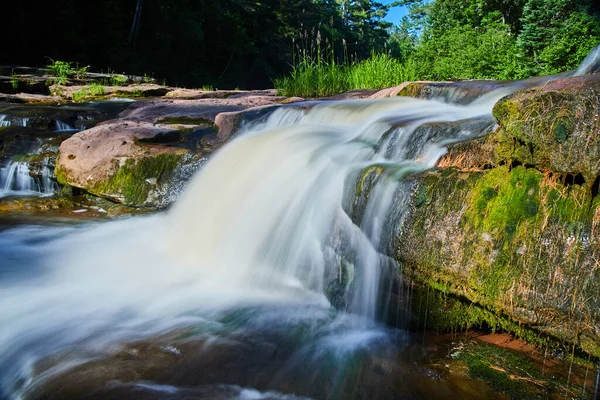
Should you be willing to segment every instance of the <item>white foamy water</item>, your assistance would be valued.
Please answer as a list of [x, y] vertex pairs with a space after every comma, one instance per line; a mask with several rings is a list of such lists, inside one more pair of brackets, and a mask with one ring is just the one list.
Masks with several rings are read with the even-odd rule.
[[[41, 377], [31, 375], [36, 360], [75, 344], [92, 352], [103, 352], [110, 344], [137, 339], [196, 324], [219, 324], [216, 315], [228, 309], [269, 305], [275, 308], [301, 306], [311, 311], [294, 314], [275, 312], [275, 320], [260, 324], [268, 314], [260, 314], [244, 330], [273, 325], [274, 321], [292, 318], [291, 325], [313, 319], [315, 313], [328, 312], [327, 285], [336, 280], [341, 265], [355, 276], [348, 288], [346, 309], [358, 316], [348, 320], [324, 323], [327, 329], [314, 325], [315, 342], [298, 353], [296, 363], [314, 362], [314, 354], [343, 354], [386, 340], [386, 333], [372, 324], [380, 304], [382, 277], [396, 264], [382, 252], [382, 235], [390, 210], [406, 207], [396, 201], [407, 201], [401, 177], [433, 167], [448, 143], [480, 135], [494, 125], [490, 108], [504, 93], [497, 92], [466, 106], [403, 98], [374, 101], [350, 101], [318, 104], [309, 109], [291, 107], [278, 109], [262, 124], [254, 125], [215, 154], [195, 178], [173, 209], [167, 214], [57, 231], [51, 235], [53, 228], [16, 229], [0, 233], [0, 242], [10, 237], [15, 251], [8, 249], [0, 277], [0, 346], [4, 356], [0, 363], [5, 390], [19, 395], [43, 378], [85, 361], [81, 354], [69, 357]], [[348, 214], [348, 204], [354, 196], [356, 177], [371, 164], [387, 168], [371, 192], [362, 224], [355, 224]], [[439, 130], [440, 123], [451, 123], [453, 128]]]
[[580, 76], [588, 74], [594, 72], [599, 67], [600, 61], [600, 44], [590, 52], [581, 64], [574, 73], [573, 76]]
[[2, 114], [0, 114], [0, 127], [18, 126], [23, 127], [27, 127], [29, 123], [29, 118], [26, 117], [22, 118], [17, 117], [15, 118], [10, 118], [6, 115]]
[[56, 127], [55, 132], [63, 132], [78, 131], [79, 129], [73, 126], [72, 126], [65, 122], [58, 120], [55, 121], [55, 125]]
[[48, 161], [46, 158], [42, 163], [40, 176], [34, 178], [30, 173], [30, 163], [23, 161], [9, 161], [5, 166], [0, 168], [0, 197], [11, 196], [48, 196], [53, 195], [58, 188], [58, 184], [54, 180], [50, 169], [48, 166]]

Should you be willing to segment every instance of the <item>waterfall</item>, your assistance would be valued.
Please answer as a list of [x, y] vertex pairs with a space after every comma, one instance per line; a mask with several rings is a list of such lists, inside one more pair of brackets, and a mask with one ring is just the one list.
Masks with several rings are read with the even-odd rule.
[[41, 174], [37, 177], [31, 176], [30, 165], [28, 162], [20, 161], [9, 161], [4, 167], [0, 168], [0, 197], [11, 196], [28, 196], [35, 195], [48, 196], [53, 194], [58, 189], [58, 185], [53, 178], [48, 159], [43, 159], [41, 166]]
[[[279, 108], [263, 123], [252, 125], [215, 154], [192, 181], [170, 213], [54, 233], [30, 230], [22, 241], [9, 247], [21, 250], [9, 255], [16, 265], [33, 265], [47, 272], [42, 280], [2, 286], [0, 279], [0, 326], [0, 348], [6, 354], [0, 362], [0, 371], [4, 371], [4, 387], [11, 387], [31, 374], [31, 358], [40, 359], [76, 342], [90, 350], [115, 342], [139, 339], [215, 318], [215, 314], [244, 307], [268, 307], [276, 311], [277, 323], [262, 316], [242, 329], [266, 329], [289, 319], [291, 314], [315, 327], [305, 332], [307, 346], [318, 346], [318, 354], [346, 352], [385, 343], [387, 334], [376, 322], [387, 278], [398, 267], [386, 254], [391, 220], [398, 221], [408, 206], [410, 187], [402, 178], [432, 167], [450, 143], [478, 136], [496, 125], [491, 114], [492, 105], [508, 92], [497, 91], [467, 105], [403, 98], [369, 101], [328, 102]], [[371, 167], [381, 171], [371, 191], [361, 221], [351, 217], [357, 179]], [[316, 360], [312, 352], [300, 352], [291, 358], [282, 373], [292, 374]], [[345, 311], [332, 320], [320, 320], [331, 313], [327, 294], [338, 290]], [[47, 241], [50, 234], [53, 240], [36, 251], [28, 250], [31, 242]], [[78, 364], [90, 355], [86, 353], [68, 362]], [[23, 235], [17, 233], [9, 238], [13, 242]], [[22, 359], [23, 351], [32, 356]], [[9, 240], [0, 233], [0, 241]]]
[[0, 184], [3, 188], [1, 194], [4, 195], [15, 192], [27, 193], [28, 194], [32, 191], [33, 183], [33, 179], [29, 174], [29, 167], [28, 163], [22, 162], [9, 162], [4, 168], [0, 169]]
[[55, 122], [56, 128], [55, 132], [60, 132], [77, 131], [78, 129], [73, 126], [69, 125], [69, 124], [59, 120], [56, 120]]
[[[359, 361], [381, 359], [377, 371], [396, 362], [393, 338], [403, 336], [378, 322], [391, 276], [400, 269], [387, 254], [409, 208], [413, 187], [407, 178], [432, 168], [452, 143], [479, 137], [494, 129], [493, 104], [516, 89], [508, 86], [488, 93], [467, 104], [399, 97], [372, 101], [358, 100], [293, 104], [276, 109], [265, 121], [248, 125], [206, 163], [171, 210], [166, 213], [93, 225], [48, 227], [25, 226], [0, 232], [0, 260], [11, 260], [0, 265], [0, 389], [12, 397], [26, 397], [53, 379], [65, 379], [59, 390], [69, 390], [69, 370], [93, 360], [98, 369], [86, 376], [111, 388], [119, 385], [177, 391], [176, 382], [183, 374], [179, 363], [210, 360], [205, 354], [217, 354], [210, 374], [199, 368], [193, 373], [215, 385], [255, 385], [259, 377], [268, 377], [273, 388], [329, 398], [345, 398], [341, 386], [357, 382], [361, 375], [351, 375]], [[104, 368], [102, 362], [113, 357], [119, 361], [150, 357], [153, 350], [176, 360], [173, 369], [160, 365], [160, 371], [136, 369], [135, 363], [117, 364], [133, 368], [131, 374], [110, 375], [115, 367]], [[4, 190], [12, 190], [28, 169], [27, 164], [12, 162], [1, 170]], [[355, 198], [365, 176], [371, 177], [367, 193]], [[189, 351], [196, 356], [178, 358], [195, 339], [203, 343]], [[237, 381], [226, 375], [234, 363], [241, 366], [233, 372]], [[140, 345], [143, 355], [126, 347]]]
[[597, 72], [600, 67], [600, 44], [595, 49], [591, 51], [574, 73], [573, 76], [580, 76]]
[[19, 126], [23, 127], [27, 127], [29, 123], [29, 118], [27, 117], [21, 117], [23, 118], [15, 117], [10, 119], [9, 120], [7, 115], [1, 114], [0, 115], [0, 127]]
[[[217, 154], [190, 184], [186, 192], [171, 212], [170, 231], [167, 239], [174, 254], [193, 268], [198, 268], [209, 274], [217, 274], [230, 281], [240, 281], [248, 285], [264, 286], [286, 282], [323, 294], [333, 271], [338, 271], [340, 263], [354, 271], [358, 282], [347, 300], [349, 310], [373, 318], [377, 308], [379, 276], [392, 262], [381, 249], [381, 236], [386, 219], [404, 176], [433, 167], [448, 143], [478, 136], [495, 124], [491, 112], [492, 105], [507, 92], [499, 91], [467, 106], [432, 101], [398, 98], [374, 102], [354, 101], [318, 104], [309, 110], [290, 107], [276, 110], [264, 124], [254, 126]], [[371, 166], [381, 166], [384, 171], [370, 197], [363, 224], [357, 226], [350, 217], [347, 205], [354, 198], [356, 178]], [[432, 129], [444, 122], [458, 123], [459, 129]], [[471, 124], [475, 120], [483, 120], [483, 126]]]

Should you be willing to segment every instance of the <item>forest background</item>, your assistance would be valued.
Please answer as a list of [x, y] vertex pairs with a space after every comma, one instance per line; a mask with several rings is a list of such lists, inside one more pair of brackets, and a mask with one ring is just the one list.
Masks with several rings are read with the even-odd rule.
[[[405, 0], [385, 4], [370, 0], [259, 0], [61, 0], [42, 2], [31, 8], [25, 0], [15, 0], [3, 5], [4, 50], [0, 53], [0, 64], [13, 65], [45, 66], [60, 60], [70, 61], [94, 71], [117, 72], [151, 76], [166, 84], [178, 86], [251, 89], [277, 87], [289, 95], [320, 95], [361, 87], [379, 88], [410, 79], [446, 80], [451, 79], [518, 79], [536, 75], [548, 75], [575, 68], [600, 41], [600, 6], [589, 0]], [[390, 7], [406, 7], [406, 14], [396, 25], [384, 20]]]

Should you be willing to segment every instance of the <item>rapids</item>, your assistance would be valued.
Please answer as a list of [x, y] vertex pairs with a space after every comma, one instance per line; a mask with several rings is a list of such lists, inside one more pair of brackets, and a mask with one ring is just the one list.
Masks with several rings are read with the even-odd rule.
[[[378, 325], [375, 319], [381, 296], [382, 278], [396, 266], [383, 252], [382, 233], [391, 203], [410, 187], [402, 185], [402, 176], [431, 168], [444, 152], [444, 144], [480, 135], [494, 125], [490, 107], [507, 92], [500, 91], [465, 106], [433, 101], [398, 98], [373, 102], [357, 101], [312, 104], [310, 108], [285, 107], [274, 112], [265, 122], [249, 128], [212, 158], [196, 177], [178, 203], [166, 214], [101, 224], [75, 227], [19, 227], [0, 233], [3, 266], [0, 272], [1, 291], [0, 314], [0, 347], [4, 355], [0, 363], [3, 389], [16, 397], [35, 392], [36, 385], [69, 368], [106, 354], [112, 345], [143, 339], [194, 326], [220, 325], [224, 314], [248, 309], [257, 314], [237, 329], [260, 330], [267, 325], [284, 324], [288, 333], [297, 325], [309, 325], [303, 344], [292, 358], [310, 350], [314, 353], [353, 353], [365, 348], [380, 347], [390, 340], [389, 328]], [[364, 169], [374, 165], [386, 167], [385, 179], [375, 188], [365, 209], [364, 226], [355, 224], [349, 215], [355, 180]], [[334, 312], [325, 294], [328, 285], [337, 280], [339, 268], [345, 268], [355, 276], [346, 293], [346, 311]], [[35, 362], [57, 353], [64, 354], [57, 363], [40, 375]], [[442, 122], [457, 123], [454, 129], [433, 129]]]
[[[279, 108], [264, 121], [247, 126], [236, 138], [217, 152], [195, 177], [180, 200], [165, 214], [75, 226], [21, 226], [0, 230], [0, 394], [8, 398], [38, 398], [48, 389], [69, 399], [71, 389], [83, 397], [185, 398], [290, 398], [389, 397], [388, 386], [400, 385], [410, 399], [453, 396], [449, 388], [429, 388], [422, 393], [413, 380], [417, 372], [412, 362], [389, 367], [410, 350], [402, 324], [392, 328], [383, 324], [389, 289], [398, 267], [387, 254], [410, 201], [412, 184], [403, 178], [433, 168], [448, 144], [484, 135], [496, 126], [491, 111], [495, 102], [516, 88], [508, 85], [462, 106], [441, 101], [403, 98], [306, 103]], [[363, 202], [356, 201], [356, 183], [369, 168], [381, 171]], [[141, 355], [144, 361], [131, 373], [118, 368], [120, 361]], [[154, 368], [158, 356], [177, 359]], [[98, 372], [86, 374], [85, 365], [100, 365]], [[381, 371], [391, 369], [394, 377], [381, 377]], [[339, 299], [333, 308], [331, 292]], [[54, 387], [62, 379], [68, 384]]]

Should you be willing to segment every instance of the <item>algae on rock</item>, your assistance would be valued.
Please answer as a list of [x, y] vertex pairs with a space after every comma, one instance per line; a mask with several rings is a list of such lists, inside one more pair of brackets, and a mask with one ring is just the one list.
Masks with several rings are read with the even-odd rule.
[[558, 182], [551, 181], [538, 171], [519, 167], [509, 170], [508, 165], [484, 172], [471, 173], [449, 170], [439, 174], [432, 174], [422, 179], [421, 187], [430, 202], [414, 207], [398, 242], [396, 256], [404, 265], [404, 274], [418, 281], [442, 284], [448, 291], [555, 337], [576, 343], [591, 354], [600, 355], [600, 268], [596, 260], [600, 258], [600, 241], [596, 232], [600, 216], [596, 201], [592, 203], [589, 194], [582, 188], [564, 186]]
[[[402, 264], [405, 279], [423, 284], [474, 304], [511, 323], [491, 322], [501, 328], [525, 336], [520, 327], [572, 344], [589, 354], [600, 357], [600, 201], [598, 194], [600, 170], [600, 121], [600, 75], [555, 80], [541, 87], [521, 91], [499, 101], [493, 109], [500, 127], [488, 136], [452, 146], [438, 164], [439, 170], [416, 179], [419, 187], [414, 191], [410, 213], [396, 241], [395, 258]], [[439, 320], [440, 327], [453, 324]]]
[[[149, 153], [139, 156], [114, 160], [112, 168], [105, 178], [85, 187], [85, 191], [98, 196], [108, 198], [123, 204], [134, 207], [152, 206], [160, 208], [170, 204], [181, 191], [184, 185], [201, 165], [201, 157], [184, 151], [174, 151], [155, 154]], [[55, 172], [59, 183], [68, 185], [71, 181], [68, 176], [68, 172], [58, 166]]]

